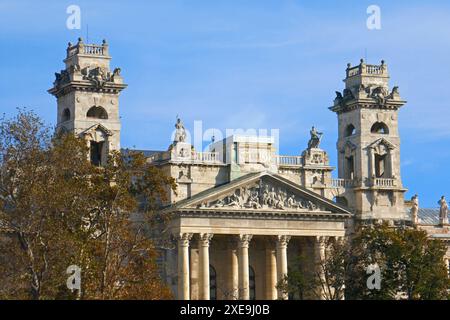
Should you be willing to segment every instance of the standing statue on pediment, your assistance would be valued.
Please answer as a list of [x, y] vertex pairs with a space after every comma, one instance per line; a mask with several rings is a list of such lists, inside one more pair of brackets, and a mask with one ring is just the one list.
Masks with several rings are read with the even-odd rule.
[[320, 143], [323, 135], [323, 133], [317, 131], [314, 126], [313, 126], [311, 130], [310, 131], [310, 139], [308, 143], [308, 150], [314, 148], [319, 148]]
[[264, 185], [264, 189], [262, 193], [262, 205], [267, 206], [269, 205], [269, 198], [270, 190], [269, 192], [269, 187], [266, 183], [266, 185]]
[[275, 208], [283, 210], [285, 205], [285, 200], [286, 202], [287, 195], [283, 190], [279, 189], [278, 192], [275, 205]]
[[176, 130], [175, 135], [174, 143], [181, 142], [185, 142], [186, 138], [186, 131], [184, 126], [180, 118], [177, 117], [177, 121], [175, 125]]
[[440, 206], [440, 214], [439, 216], [441, 225], [448, 224], [448, 205], [446, 201], [445, 196], [442, 196], [438, 203]]
[[277, 198], [277, 196], [274, 188], [272, 187], [271, 191], [269, 192], [268, 205], [268, 206], [273, 207], [275, 206]]

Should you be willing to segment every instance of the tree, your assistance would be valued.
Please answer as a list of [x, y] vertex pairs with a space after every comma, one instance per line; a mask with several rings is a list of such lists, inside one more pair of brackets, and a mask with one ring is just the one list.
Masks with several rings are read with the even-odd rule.
[[[158, 217], [155, 209], [160, 201], [164, 201], [168, 190], [175, 189], [175, 182], [158, 169], [147, 164], [142, 154], [130, 152], [125, 156], [118, 153], [112, 153], [105, 167], [94, 167], [88, 160], [88, 149], [85, 141], [70, 134], [52, 136], [48, 127], [32, 112], [20, 110], [14, 119], [0, 119], [0, 253], [0, 298], [31, 299], [75, 298], [92, 299], [150, 299], [169, 298], [170, 294], [159, 278], [156, 262], [157, 253], [148, 232], [152, 222]], [[82, 271], [82, 290], [74, 296], [65, 286], [67, 277], [66, 270], [69, 265], [78, 265]]]
[[[346, 297], [350, 299], [405, 299], [414, 300], [419, 299], [423, 300], [448, 299], [448, 292], [450, 285], [447, 268], [443, 260], [446, 250], [445, 244], [438, 240], [430, 239], [425, 231], [407, 228], [393, 228], [385, 224], [362, 228], [357, 233], [352, 242], [352, 247], [348, 257], [349, 265], [346, 281]], [[367, 285], [367, 266], [377, 264], [381, 272], [381, 290], [370, 290]]]
[[294, 264], [289, 268], [288, 275], [278, 283], [278, 288], [292, 296], [302, 300], [307, 299], [342, 300], [344, 295], [345, 281], [345, 265], [348, 252], [348, 243], [341, 241], [336, 241], [331, 237], [323, 243], [323, 251], [321, 256], [319, 252], [315, 253], [313, 264], [311, 261], [311, 254], [306, 252], [297, 257]]
[[[313, 264], [308, 254], [297, 257], [297, 262], [289, 270], [288, 276], [279, 284], [280, 288], [292, 296], [302, 299], [314, 299], [339, 300], [345, 295], [345, 299], [384, 300], [402, 299], [415, 300], [419, 299], [424, 300], [449, 299], [448, 292], [450, 285], [447, 268], [443, 259], [446, 252], [446, 245], [438, 240], [430, 239], [425, 231], [403, 227], [393, 228], [385, 224], [362, 227], [346, 242], [336, 242], [330, 239], [326, 242], [321, 258], [317, 253]], [[368, 281], [373, 273], [367, 271], [370, 266], [378, 267], [380, 271], [380, 289], [368, 286]]]

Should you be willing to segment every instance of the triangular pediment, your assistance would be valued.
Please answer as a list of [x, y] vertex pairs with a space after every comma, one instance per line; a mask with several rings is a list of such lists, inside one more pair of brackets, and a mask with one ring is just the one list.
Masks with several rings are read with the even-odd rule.
[[173, 206], [177, 209], [204, 209], [222, 211], [245, 211], [249, 210], [254, 211], [306, 212], [322, 212], [340, 214], [351, 214], [348, 210], [338, 205], [334, 202], [315, 193], [297, 184], [278, 175], [270, 173], [263, 172], [249, 174], [222, 186], [210, 189], [200, 193], [189, 199], [178, 202]]
[[114, 133], [107, 128], [101, 124], [96, 124], [92, 126], [85, 130], [80, 134], [85, 135], [91, 134], [97, 131], [101, 131], [103, 133], [108, 136], [110, 136]]
[[392, 143], [388, 141], [388, 140], [384, 138], [381, 138], [377, 140], [369, 145], [368, 148], [376, 148], [382, 145], [386, 147], [391, 150], [396, 148], [396, 146]]

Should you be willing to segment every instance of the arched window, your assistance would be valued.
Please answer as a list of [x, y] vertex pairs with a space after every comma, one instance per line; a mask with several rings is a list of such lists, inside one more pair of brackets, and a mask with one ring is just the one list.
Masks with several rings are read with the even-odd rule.
[[70, 120], [71, 116], [70, 110], [67, 108], [63, 110], [61, 121], [62, 119], [62, 123], [63, 122]]
[[377, 122], [372, 126], [371, 131], [371, 133], [378, 134], [387, 134], [389, 133], [389, 129], [387, 125], [385, 123], [381, 122]]
[[105, 109], [101, 107], [94, 106], [89, 109], [87, 113], [87, 117], [89, 118], [104, 119], [108, 119], [108, 115]]
[[217, 276], [216, 271], [214, 267], [210, 265], [209, 269], [210, 275], [210, 300], [217, 300]]
[[256, 280], [255, 273], [254, 269], [250, 266], [249, 267], [249, 290], [250, 300], [256, 300]]
[[351, 124], [350, 124], [346, 127], [345, 132], [345, 137], [348, 137], [354, 135], [356, 131], [355, 127]]

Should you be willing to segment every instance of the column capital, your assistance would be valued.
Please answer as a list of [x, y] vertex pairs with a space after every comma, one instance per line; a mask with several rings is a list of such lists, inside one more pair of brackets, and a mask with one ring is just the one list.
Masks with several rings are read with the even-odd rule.
[[193, 235], [192, 233], [177, 233], [179, 234], [175, 234], [174, 236], [178, 242], [179, 244], [179, 245], [188, 247], [189, 245], [190, 240], [192, 239]]
[[324, 236], [316, 236], [315, 238], [317, 243], [321, 245], [324, 245], [328, 237]]
[[277, 238], [277, 246], [280, 247], [287, 247], [288, 244], [291, 238], [291, 236], [287, 235], [278, 235]]
[[209, 233], [200, 233], [199, 236], [199, 244], [203, 247], [209, 247], [211, 239], [213, 238], [213, 234]]
[[238, 246], [241, 248], [248, 248], [249, 246], [249, 244], [253, 236], [254, 235], [244, 234], [240, 234], [238, 237]]

